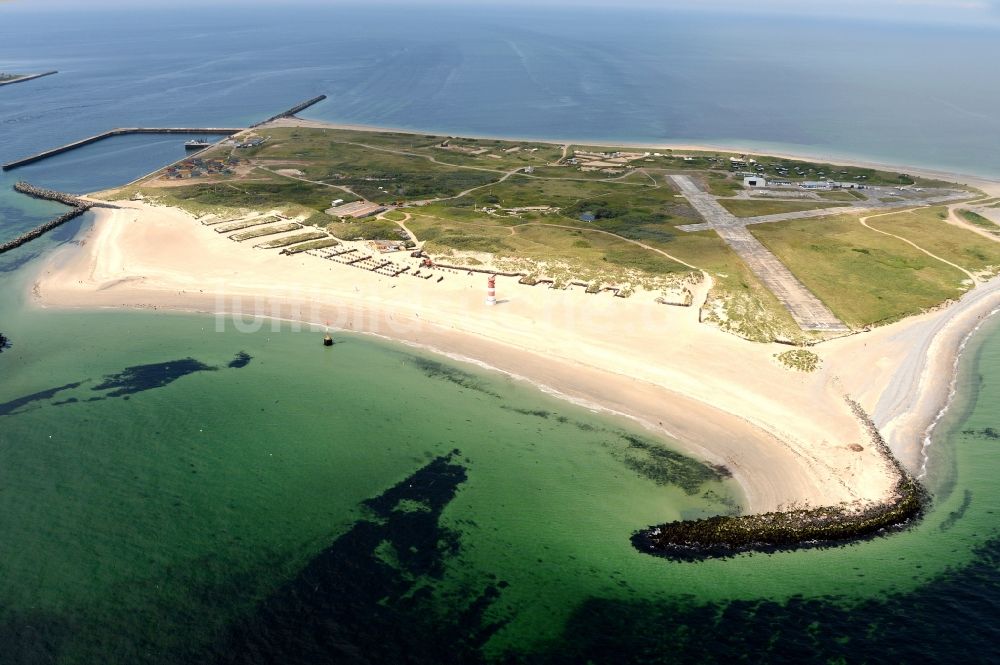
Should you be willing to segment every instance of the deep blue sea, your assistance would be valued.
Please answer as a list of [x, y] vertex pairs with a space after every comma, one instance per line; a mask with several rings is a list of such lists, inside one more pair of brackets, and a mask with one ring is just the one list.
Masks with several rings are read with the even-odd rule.
[[[995, 512], [1000, 478], [1000, 332], [988, 324], [963, 359], [956, 402], [937, 432], [927, 483], [934, 505], [918, 526], [903, 533], [847, 547], [689, 564], [661, 561], [634, 551], [628, 535], [647, 524], [725, 511], [738, 494], [724, 482], [693, 483], [686, 465], [655, 478], [638, 473], [631, 425], [558, 402], [510, 379], [386, 343], [349, 336], [319, 363], [314, 335], [292, 331], [215, 334], [206, 318], [139, 312], [46, 312], [25, 305], [37, 260], [89, 223], [87, 216], [0, 258], [0, 328], [13, 342], [0, 356], [0, 665], [34, 663], [594, 662], [990, 662], [1000, 642], [1000, 549]], [[325, 120], [441, 132], [599, 141], [694, 141], [826, 154], [1000, 177], [1000, 32], [995, 28], [896, 25], [855, 16], [821, 20], [737, 17], [660, 10], [430, 7], [237, 8], [32, 11], [22, 3], [0, 6], [0, 72], [61, 71], [57, 76], [0, 88], [0, 162], [120, 126], [242, 126], [324, 93], [330, 98], [304, 115]], [[182, 155], [184, 136], [115, 138], [0, 176], [0, 242], [48, 219], [60, 208], [12, 192], [15, 179], [74, 192], [92, 191], [132, 180]]]

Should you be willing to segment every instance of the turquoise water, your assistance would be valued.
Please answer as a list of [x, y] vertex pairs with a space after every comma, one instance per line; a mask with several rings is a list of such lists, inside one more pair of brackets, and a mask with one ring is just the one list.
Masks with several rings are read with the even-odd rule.
[[[905, 532], [846, 547], [684, 564], [656, 559], [633, 550], [628, 537], [648, 524], [731, 511], [739, 502], [739, 489], [631, 423], [570, 406], [513, 379], [384, 341], [346, 334], [325, 350], [312, 330], [217, 331], [214, 318], [137, 312], [50, 312], [25, 304], [39, 259], [90, 222], [86, 217], [0, 258], [0, 328], [13, 342], [0, 356], [0, 663], [383, 662], [730, 662], [734, 660], [866, 662], [980, 661], [996, 647], [1000, 548], [996, 527], [1000, 337], [993, 321], [975, 338], [964, 358], [956, 402], [936, 432], [927, 481], [934, 503], [924, 520]], [[996, 130], [997, 87], [987, 85], [999, 43], [988, 30], [945, 28], [934, 31], [935, 49], [926, 49], [928, 32], [859, 23], [846, 43], [836, 22], [727, 23], [679, 13], [427, 10], [406, 12], [399, 7], [302, 15], [126, 13], [123, 31], [97, 12], [43, 16], [0, 9], [1, 70], [63, 70], [61, 75], [0, 89], [0, 158], [14, 158], [117, 125], [247, 124], [321, 92], [332, 100], [309, 111], [312, 117], [444, 131], [627, 140], [686, 139], [779, 143], [988, 174], [1000, 173], [997, 153], [982, 142]], [[81, 193], [119, 184], [183, 155], [183, 137], [113, 139], [0, 177], [0, 240], [47, 220], [61, 207], [11, 193], [16, 178]], [[335, 20], [356, 29], [330, 33]], [[586, 42], [601, 38], [601, 58]]]
[[[213, 317], [127, 313], [51, 313], [7, 302], [4, 309], [14, 345], [0, 356], [5, 368], [0, 394], [0, 510], [0, 642], [19, 654], [55, 655], [60, 662], [197, 662], [239, 656], [234, 662], [266, 662], [268, 653], [296, 663], [310, 641], [302, 618], [329, 611], [359, 649], [403, 648], [381, 632], [432, 619], [426, 631], [484, 631], [490, 638], [463, 645], [468, 659], [535, 654], [542, 662], [599, 655], [610, 644], [627, 661], [659, 616], [674, 646], [697, 654], [698, 642], [679, 634], [679, 624], [708, 640], [722, 628], [706, 617], [721, 612], [747, 633], [714, 656], [767, 643], [769, 630], [800, 639], [793, 620], [808, 602], [823, 632], [834, 625], [847, 639], [839, 650], [897, 644], [888, 625], [898, 611], [940, 622], [960, 594], [932, 591], [957, 580], [985, 567], [989, 579], [973, 591], [988, 608], [996, 608], [996, 567], [986, 562], [998, 549], [994, 508], [998, 445], [986, 429], [995, 426], [1000, 338], [991, 331], [978, 337], [966, 359], [957, 400], [934, 447], [928, 484], [936, 499], [929, 515], [907, 532], [848, 547], [690, 564], [669, 562], [638, 553], [628, 542], [632, 531], [648, 524], [732, 510], [739, 491], [691, 460], [652, 457], [628, 437], [665, 452], [664, 444], [622, 422], [567, 405], [509, 378], [362, 336], [341, 335], [332, 350], [321, 347], [317, 332], [265, 328], [258, 333], [217, 332]], [[429, 494], [394, 500], [390, 487], [411, 488], [441, 458], [459, 471], [436, 512]], [[286, 589], [317, 565], [311, 577], [320, 593]], [[380, 589], [377, 599], [359, 601], [353, 584]], [[383, 530], [359, 546], [356, 534], [373, 525]], [[378, 496], [393, 506], [379, 516], [369, 503]], [[478, 600], [484, 609], [470, 618], [461, 611]], [[264, 653], [248, 648], [266, 634]], [[243, 352], [244, 367], [228, 367]], [[771, 624], [761, 624], [761, 602]], [[415, 526], [403, 518], [427, 517]], [[382, 602], [394, 612], [381, 617]]]
[[297, 10], [259, 7], [183, 9], [33, 12], [29, 2], [0, 7], [0, 68], [19, 71], [61, 70], [60, 75], [6, 88], [0, 96], [0, 132], [6, 133], [2, 153], [19, 155], [35, 145], [55, 145], [107, 129], [109, 125], [225, 124], [254, 122], [323, 92], [330, 100], [306, 112], [307, 117], [444, 132], [590, 140], [737, 142], [873, 158], [890, 163], [935, 167], [1000, 176], [1000, 155], [994, 138], [1000, 129], [1000, 87], [993, 84], [1000, 48], [996, 24], [979, 28], [866, 21], [862, 14], [816, 20], [673, 11], [667, 9], [506, 7], [424, 3], [317, 6]]
[[[213, 318], [141, 313], [56, 313], [15, 310], [12, 347], [3, 353], [4, 379], [0, 394], [0, 478], [4, 536], [0, 546], [0, 598], [7, 617], [72, 615], [91, 626], [106, 622], [118, 627], [114, 646], [153, 639], [161, 650], [210, 635], [178, 623], [192, 615], [224, 627], [235, 611], [268, 593], [363, 516], [362, 503], [452, 450], [468, 476], [441, 521], [461, 534], [458, 549], [443, 556], [443, 586], [496, 573], [511, 583], [502, 603], [517, 608], [521, 623], [566, 612], [567, 600], [581, 595], [551, 573], [590, 578], [587, 588], [612, 590], [625, 578], [622, 558], [656, 571], [655, 561], [633, 550], [628, 540], [633, 528], [660, 520], [702, 516], [733, 509], [739, 492], [703, 466], [674, 454], [664, 462], [632, 444], [626, 436], [643, 436], [643, 444], [663, 453], [664, 445], [618, 422], [566, 405], [512, 380], [444, 363], [424, 353], [356, 336], [342, 336], [332, 350], [320, 346], [318, 333], [264, 330], [255, 334], [216, 332]], [[205, 605], [200, 593], [222, 594], [235, 576], [245, 582], [239, 597], [225, 596], [226, 606]], [[69, 655], [88, 652], [90, 635], [74, 635], [57, 648]], [[251, 357], [244, 367], [227, 367], [239, 352]], [[171, 381], [165, 362], [183, 373]]]

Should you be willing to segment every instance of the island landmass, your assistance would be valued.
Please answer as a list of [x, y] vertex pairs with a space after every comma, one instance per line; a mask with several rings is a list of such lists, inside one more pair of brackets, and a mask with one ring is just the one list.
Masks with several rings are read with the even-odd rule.
[[220, 316], [282, 319], [381, 335], [484, 363], [574, 400], [635, 419], [736, 480], [745, 494], [742, 514], [637, 529], [633, 542], [643, 550], [685, 559], [848, 540], [883, 532], [918, 516], [925, 501], [918, 479], [925, 469], [929, 431], [947, 401], [956, 357], [967, 334], [1000, 305], [1000, 184], [982, 179], [687, 146], [620, 146], [448, 136], [326, 125], [292, 116], [257, 125], [126, 186], [90, 196], [119, 207], [94, 210], [97, 219], [80, 246], [67, 248], [41, 270], [33, 286], [34, 301], [45, 307], [135, 307], [207, 312]]

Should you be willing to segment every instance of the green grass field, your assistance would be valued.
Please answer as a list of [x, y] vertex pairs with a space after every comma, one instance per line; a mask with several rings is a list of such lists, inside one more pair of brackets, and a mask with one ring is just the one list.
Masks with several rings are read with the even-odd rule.
[[322, 186], [293, 180], [276, 180], [269, 182], [257, 182], [231, 181], [219, 183], [199, 183], [184, 187], [173, 187], [160, 190], [163, 194], [179, 203], [183, 208], [186, 201], [204, 205], [209, 209], [220, 207], [243, 209], [281, 209], [291, 204], [315, 210], [320, 210], [330, 207], [331, 198], [342, 198], [338, 193]]
[[[759, 341], [807, 339], [784, 308], [714, 232], [684, 233], [676, 227], [703, 220], [667, 179], [671, 173], [688, 173], [715, 196], [730, 197], [743, 191], [742, 175], [730, 167], [729, 153], [660, 150], [660, 154], [643, 154], [613, 175], [564, 163], [577, 150], [641, 153], [640, 149], [552, 144], [386, 132], [264, 126], [254, 131], [268, 140], [251, 150], [220, 146], [201, 157], [240, 157], [238, 173], [158, 186], [150, 179], [111, 195], [124, 198], [139, 192], [157, 202], [233, 219], [261, 210], [279, 210], [342, 239], [402, 239], [406, 234], [396, 222], [405, 222], [433, 257], [468, 266], [491, 260], [496, 266], [557, 280], [640, 286], [656, 291], [711, 275], [713, 286], [702, 312], [703, 319], [742, 336]], [[754, 229], [835, 312], [853, 326], [898, 317], [956, 295], [963, 275], [904, 244], [853, 224], [835, 220], [812, 220]], [[721, 200], [733, 214], [743, 217], [837, 207], [862, 197], [856, 191], [821, 192], [823, 201]], [[804, 171], [788, 179], [817, 179], [820, 172], [839, 181], [864, 175], [872, 184], [932, 184], [897, 173], [757, 157], [766, 170], [799, 165]], [[339, 222], [323, 212], [337, 199], [363, 199], [403, 208], [375, 218]], [[982, 271], [992, 263], [992, 250], [957, 236], [950, 246], [942, 237], [940, 247]], [[907, 231], [931, 242], [925, 220], [910, 221]], [[292, 249], [330, 241], [320, 238]]]
[[405, 234], [398, 225], [389, 220], [372, 217], [357, 220], [341, 222], [327, 216], [327, 221], [316, 223], [334, 236], [342, 240], [353, 240], [357, 239], [368, 240], [382, 239], [387, 240], [395, 240], [406, 239]]
[[733, 196], [743, 191], [742, 181], [733, 176], [723, 173], [715, 171], [708, 171], [703, 182], [706, 190], [715, 196]]
[[964, 273], [930, 257], [902, 241], [880, 234], [861, 225], [855, 215], [843, 215], [834, 217], [765, 224], [749, 227], [754, 235], [783, 261], [797, 278], [849, 326], [857, 328], [872, 324], [890, 322], [935, 306], [964, 292], [963, 280], [968, 279]]
[[966, 269], [974, 273], [992, 276], [1000, 270], [1000, 242], [993, 241], [978, 234], [947, 223], [941, 216], [946, 214], [945, 208], [937, 207], [871, 218], [868, 223], [873, 227], [904, 237], [930, 252]]
[[840, 204], [832, 203], [801, 201], [783, 201], [760, 199], [722, 199], [718, 202], [731, 213], [737, 217], [751, 217], [784, 213], [797, 212], [834, 207], [838, 207]]

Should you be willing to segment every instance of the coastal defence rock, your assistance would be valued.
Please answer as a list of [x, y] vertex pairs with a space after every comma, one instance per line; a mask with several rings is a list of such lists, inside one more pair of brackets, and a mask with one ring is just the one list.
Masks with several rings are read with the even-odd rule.
[[896, 459], [868, 415], [857, 402], [845, 396], [846, 402], [856, 417], [863, 423], [871, 441], [896, 473], [898, 479], [891, 495], [887, 500], [860, 507], [834, 506], [737, 516], [719, 516], [696, 520], [678, 521], [648, 528], [633, 534], [632, 543], [640, 551], [678, 561], [689, 561], [726, 557], [745, 552], [771, 552], [809, 547], [833, 546], [880, 535], [909, 524], [921, 515], [927, 501], [926, 491]]
[[13, 189], [18, 192], [35, 198], [54, 201], [72, 207], [88, 209], [94, 207], [117, 209], [116, 205], [109, 203], [89, 201], [73, 195], [49, 189], [37, 187], [28, 183], [23, 181], [19, 181], [14, 185]]
[[26, 82], [60, 73], [57, 70], [50, 71], [36, 74], [18, 76], [8, 80], [0, 81], [0, 87], [20, 83]]
[[14, 185], [14, 189], [19, 192], [35, 198], [54, 201], [71, 207], [71, 210], [0, 245], [0, 254], [19, 247], [72, 220], [94, 207], [113, 208], [119, 207], [111, 204], [89, 201], [64, 193], [36, 187], [25, 182], [19, 182]]

